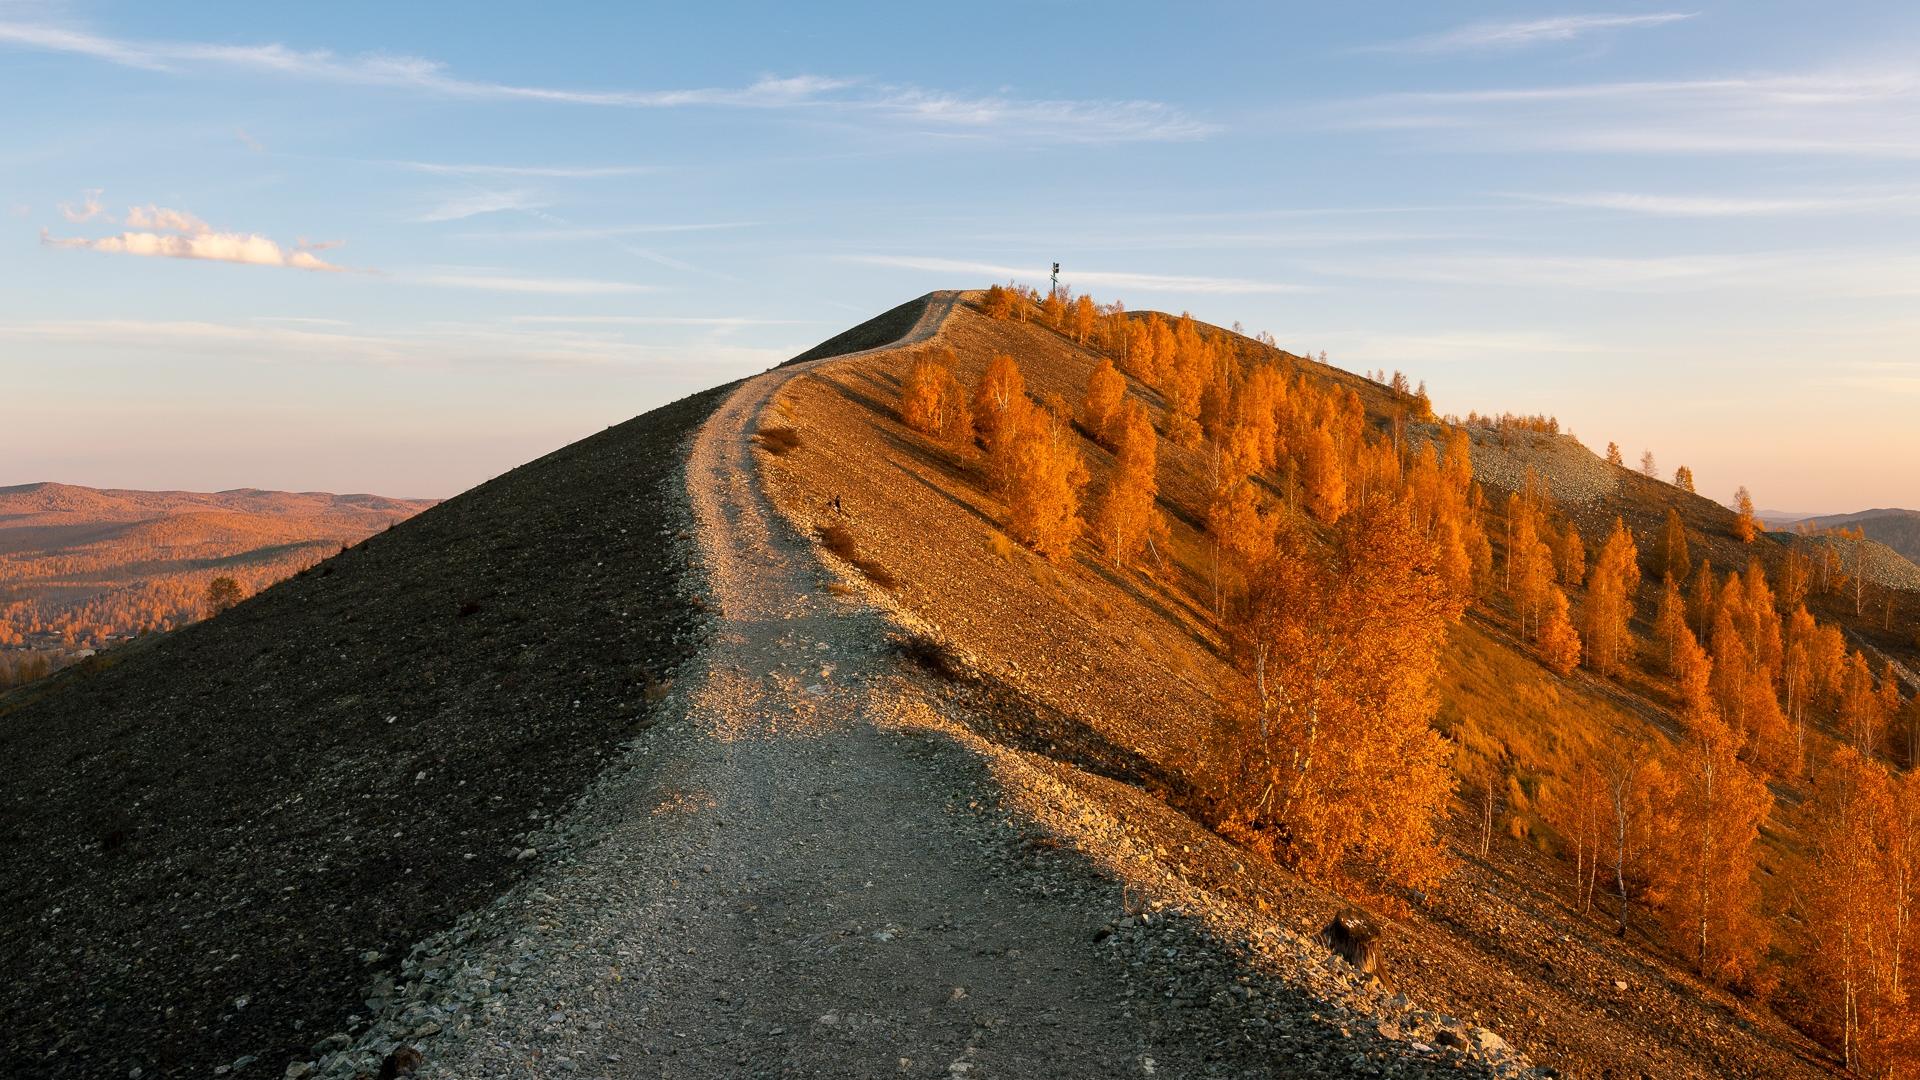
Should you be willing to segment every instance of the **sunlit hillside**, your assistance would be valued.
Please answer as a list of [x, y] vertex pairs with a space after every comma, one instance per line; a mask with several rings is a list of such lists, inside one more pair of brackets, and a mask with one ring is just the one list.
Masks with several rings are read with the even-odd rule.
[[393, 499], [377, 496], [237, 490], [215, 493], [123, 491], [41, 483], [0, 489], [0, 648], [62, 653], [99, 648], [141, 632], [173, 628], [206, 615], [209, 582], [220, 577], [232, 578], [243, 595], [251, 594], [432, 505], [431, 501]]
[[[1548, 417], [1446, 417], [1445, 393], [1387, 373], [1365, 378], [1178, 316], [1052, 302], [1001, 289], [970, 296], [933, 342], [828, 365], [792, 381], [762, 436], [779, 504], [847, 570], [847, 583], [895, 609], [962, 721], [983, 738], [1052, 762], [1087, 816], [1122, 824], [1161, 859], [1115, 870], [1145, 880], [1169, 875], [1226, 925], [1317, 926], [1342, 896], [1388, 912], [1406, 994], [1489, 1019], [1536, 1060], [1578, 1074], [1813, 1076], [1864, 1034], [1835, 1002], [1827, 940], [1839, 915], [1821, 863], [1839, 840], [1810, 826], [1808, 806], [1829, 805], [1835, 769], [1864, 768], [1901, 792], [1919, 717], [1911, 704], [1920, 596], [1906, 577], [1878, 575], [1853, 544], [1754, 530], [1718, 502], [1587, 448]], [[1316, 737], [1335, 771], [1310, 782], [1298, 746]], [[1194, 821], [1212, 829], [1217, 847], [1167, 846]], [[1440, 732], [1438, 781], [1418, 768], [1426, 730]], [[1902, 1054], [1883, 1010], [1871, 1053]], [[1430, 653], [1410, 629], [1427, 620], [1439, 634]], [[1145, 443], [1125, 420], [1138, 407]]]

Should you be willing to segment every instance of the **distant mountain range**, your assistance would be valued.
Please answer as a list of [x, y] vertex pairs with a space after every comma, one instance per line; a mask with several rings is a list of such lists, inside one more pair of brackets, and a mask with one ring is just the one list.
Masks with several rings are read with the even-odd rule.
[[1920, 564], [1920, 511], [1890, 508], [1861, 511], [1855, 513], [1804, 518], [1793, 523], [1820, 528], [1859, 528], [1867, 539], [1879, 541], [1908, 559]]
[[238, 489], [213, 493], [97, 489], [51, 482], [0, 488], [0, 645], [60, 651], [100, 646], [145, 630], [173, 627], [201, 616], [209, 581], [231, 576], [248, 595], [432, 505], [434, 501], [397, 499], [373, 495]]

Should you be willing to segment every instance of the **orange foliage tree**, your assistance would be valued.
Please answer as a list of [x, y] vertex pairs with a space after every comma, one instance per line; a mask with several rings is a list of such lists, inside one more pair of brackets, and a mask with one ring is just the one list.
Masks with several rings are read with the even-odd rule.
[[1768, 940], [1767, 925], [1758, 912], [1758, 889], [1753, 879], [1755, 842], [1771, 799], [1764, 784], [1736, 758], [1737, 739], [1710, 706], [1691, 718], [1690, 728], [1666, 770], [1668, 780], [1661, 795], [1662, 855], [1653, 861], [1649, 894], [1660, 910], [1669, 939], [1703, 977], [1725, 986], [1750, 978]]
[[1055, 561], [1070, 553], [1084, 526], [1079, 514], [1082, 490], [1090, 478], [1070, 430], [1050, 412], [1034, 407], [1023, 397], [1001, 415], [1002, 430], [996, 438], [1001, 474], [1007, 479], [1007, 533], [1048, 560]]
[[1816, 1020], [1839, 1044], [1846, 1067], [1871, 1076], [1911, 1076], [1920, 1064], [1920, 1026], [1909, 1001], [1915, 947], [1912, 919], [1916, 877], [1920, 870], [1920, 788], [1910, 776], [1896, 783], [1879, 764], [1847, 747], [1839, 747], [1821, 767], [1808, 805], [1805, 860], [1797, 883], [1808, 928], [1806, 960], [1800, 976]]
[[1016, 286], [995, 284], [988, 287], [982, 300], [982, 311], [991, 318], [999, 320], [1023, 321], [1031, 303], [1025, 290]]
[[1587, 660], [1596, 672], [1609, 676], [1618, 674], [1632, 654], [1632, 639], [1629, 625], [1640, 580], [1636, 547], [1622, 520], [1617, 518], [1613, 530], [1602, 547], [1590, 575], [1587, 599], [1583, 610]]
[[1076, 298], [1066, 319], [1068, 333], [1077, 344], [1086, 344], [1092, 337], [1097, 327], [1099, 316], [1097, 307], [1089, 295], [1083, 294]]
[[1145, 407], [1136, 401], [1127, 400], [1116, 427], [1115, 467], [1095, 511], [1093, 528], [1110, 561], [1117, 566], [1130, 562], [1162, 527], [1155, 504], [1157, 496], [1157, 437]]
[[1127, 388], [1125, 379], [1110, 359], [1103, 358], [1089, 376], [1083, 402], [1083, 417], [1088, 429], [1095, 437], [1111, 444], [1113, 440], [1113, 425], [1120, 415]]
[[924, 434], [955, 446], [964, 447], [971, 444], [973, 437], [972, 413], [965, 390], [953, 372], [951, 352], [940, 356], [919, 356], [911, 366], [903, 388], [902, 418], [910, 427]]
[[1547, 604], [1540, 631], [1540, 645], [1542, 658], [1549, 668], [1563, 676], [1570, 674], [1581, 662], [1583, 651], [1582, 640], [1570, 616], [1570, 607], [1565, 593], [1556, 586], [1549, 586]]
[[1235, 657], [1251, 684], [1247, 706], [1230, 718], [1214, 748], [1209, 810], [1222, 831], [1315, 877], [1337, 876], [1351, 860], [1387, 880], [1416, 885], [1434, 880], [1447, 864], [1438, 826], [1452, 792], [1448, 743], [1430, 726], [1436, 707], [1434, 684], [1440, 648], [1463, 607], [1436, 572], [1434, 547], [1413, 528], [1404, 504], [1382, 500], [1363, 508], [1339, 524], [1326, 549], [1298, 525], [1284, 529], [1276, 550], [1251, 577], [1251, 587], [1227, 623]]
[[1734, 537], [1742, 543], [1751, 543], [1763, 529], [1756, 516], [1753, 500], [1747, 488], [1742, 486], [1737, 489], [1735, 497], [1736, 520], [1733, 526]]
[[1670, 507], [1653, 557], [1659, 573], [1670, 576], [1677, 581], [1684, 581], [1691, 571], [1692, 563], [1684, 525], [1676, 509]]

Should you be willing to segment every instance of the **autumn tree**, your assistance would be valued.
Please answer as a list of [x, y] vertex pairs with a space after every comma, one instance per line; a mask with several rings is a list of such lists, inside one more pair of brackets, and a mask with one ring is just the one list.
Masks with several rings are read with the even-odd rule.
[[1506, 509], [1506, 564], [1505, 585], [1514, 603], [1522, 634], [1531, 636], [1538, 633], [1556, 574], [1552, 549], [1541, 537], [1545, 528], [1544, 495], [1539, 492], [1530, 470], [1522, 489], [1509, 494]]
[[1104, 357], [1089, 376], [1083, 403], [1083, 417], [1089, 431], [1103, 441], [1111, 444], [1114, 436], [1113, 425], [1120, 416], [1127, 389], [1125, 379], [1111, 360]]
[[1434, 880], [1446, 862], [1438, 827], [1452, 792], [1448, 743], [1430, 726], [1436, 707], [1434, 680], [1448, 628], [1463, 610], [1436, 573], [1433, 546], [1412, 527], [1405, 505], [1383, 499], [1361, 508], [1335, 526], [1326, 547], [1307, 528], [1284, 528], [1275, 550], [1250, 577], [1251, 587], [1227, 623], [1234, 656], [1250, 685], [1245, 707], [1231, 716], [1210, 755], [1211, 815], [1225, 833], [1314, 877], [1332, 877], [1348, 862], [1363, 864], [1383, 880], [1416, 885]]
[[1221, 613], [1226, 591], [1234, 588], [1244, 574], [1272, 553], [1276, 525], [1272, 517], [1262, 511], [1255, 484], [1243, 476], [1212, 501], [1207, 514], [1207, 531], [1213, 547], [1212, 587], [1216, 614]]
[[1612, 843], [1611, 868], [1617, 907], [1618, 935], [1626, 936], [1630, 906], [1630, 880], [1637, 885], [1649, 879], [1648, 862], [1655, 852], [1660, 823], [1655, 796], [1666, 789], [1666, 780], [1659, 761], [1648, 744], [1614, 733], [1602, 749], [1599, 766], [1605, 781]]
[[1848, 656], [1844, 670], [1838, 715], [1839, 726], [1849, 745], [1864, 757], [1869, 757], [1878, 750], [1883, 738], [1887, 719], [1869, 667], [1862, 652], [1854, 651]]
[[1735, 497], [1735, 507], [1737, 515], [1733, 528], [1734, 537], [1742, 543], [1751, 543], [1757, 536], [1763, 530], [1755, 514], [1755, 509], [1750, 493], [1746, 487], [1742, 486], [1737, 489]]
[[1024, 377], [1013, 357], [998, 353], [991, 358], [976, 384], [971, 403], [973, 422], [985, 446], [988, 479], [995, 493], [1004, 495], [1009, 491], [1014, 463], [1014, 443], [1023, 421], [1033, 405], [1026, 392]]
[[1125, 565], [1138, 555], [1141, 549], [1161, 527], [1155, 503], [1158, 489], [1156, 473], [1157, 437], [1145, 407], [1136, 401], [1126, 401], [1115, 427], [1115, 466], [1094, 515], [1093, 528], [1110, 561], [1117, 566]]
[[1582, 641], [1570, 615], [1570, 605], [1564, 592], [1556, 586], [1549, 586], [1539, 636], [1542, 659], [1550, 669], [1563, 676], [1570, 674], [1581, 663], [1583, 648]]
[[1023, 321], [1029, 302], [1023, 289], [1015, 286], [994, 284], [988, 287], [982, 300], [982, 311], [992, 319], [1007, 321]]
[[1667, 770], [1668, 781], [1661, 795], [1662, 855], [1653, 862], [1649, 893], [1658, 906], [1670, 940], [1702, 976], [1721, 985], [1735, 985], [1750, 976], [1767, 943], [1767, 926], [1757, 911], [1759, 896], [1753, 877], [1755, 843], [1770, 800], [1766, 787], [1736, 756], [1736, 737], [1710, 708], [1696, 717]]
[[1590, 575], [1587, 599], [1583, 609], [1583, 627], [1588, 661], [1595, 671], [1606, 676], [1618, 675], [1631, 655], [1633, 646], [1630, 625], [1640, 581], [1637, 548], [1622, 519], [1617, 518], [1614, 527], [1596, 559]]
[[1797, 885], [1808, 930], [1803, 980], [1818, 1021], [1836, 1037], [1845, 1066], [1866, 1076], [1907, 1075], [1920, 1060], [1919, 1032], [1908, 999], [1911, 973], [1902, 969], [1913, 950], [1911, 920], [1915, 879], [1915, 815], [1912, 780], [1897, 787], [1881, 765], [1845, 746], [1835, 749], [1817, 775], [1805, 820], [1807, 857]]
[[1690, 493], [1695, 493], [1696, 491], [1693, 473], [1689, 466], [1681, 465], [1675, 471], [1673, 482], [1675, 486]]
[[940, 356], [923, 355], [916, 358], [910, 368], [903, 388], [902, 417], [907, 425], [924, 434], [954, 446], [969, 447], [973, 438], [972, 412], [965, 389], [953, 373], [951, 352]]
[[1090, 478], [1070, 430], [1049, 421], [1047, 413], [1020, 399], [1020, 404], [1001, 415], [1002, 433], [997, 440], [1006, 459], [1003, 471], [1007, 479], [1007, 533], [1052, 562], [1069, 554], [1084, 525], [1079, 515], [1082, 490]]
[[1657, 478], [1658, 470], [1653, 452], [1649, 449], [1644, 451], [1640, 461], [1640, 473], [1650, 479]]
[[1048, 327], [1058, 331], [1064, 331], [1068, 307], [1067, 302], [1060, 290], [1050, 290], [1041, 300], [1038, 311], [1041, 322]]
[[1684, 581], [1690, 573], [1692, 564], [1684, 524], [1677, 510], [1670, 507], [1655, 552], [1655, 563], [1659, 573], [1670, 576], [1677, 581]]
[[1592, 754], [1579, 760], [1564, 787], [1548, 804], [1549, 820], [1564, 841], [1572, 859], [1574, 909], [1583, 913], [1591, 910], [1602, 863], [1612, 861], [1613, 835], [1607, 776]]
[[1676, 667], [1679, 637], [1684, 633], [1689, 635], [1685, 603], [1676, 578], [1669, 573], [1664, 579], [1661, 599], [1658, 606], [1654, 625], [1656, 638], [1669, 674], [1673, 673]]
[[1098, 322], [1098, 308], [1089, 295], [1082, 294], [1075, 299], [1067, 318], [1067, 327], [1069, 335], [1078, 344], [1086, 344], [1093, 335]]
[[1898, 750], [1906, 760], [1912, 761], [1915, 744], [1907, 733], [1895, 730], [1903, 715], [1905, 702], [1900, 689], [1900, 681], [1891, 659], [1883, 659], [1879, 678], [1877, 696], [1882, 729], [1891, 749], [1897, 737], [1899, 744]]
[[1157, 385], [1159, 378], [1159, 368], [1156, 358], [1154, 343], [1154, 327], [1159, 321], [1159, 315], [1151, 313], [1143, 319], [1127, 320], [1122, 333], [1121, 367], [1128, 374], [1146, 384]]
[[1606, 461], [1612, 465], [1624, 467], [1623, 455], [1617, 443], [1609, 441], [1606, 451]]
[[1309, 512], [1319, 521], [1330, 524], [1338, 522], [1348, 511], [1348, 489], [1345, 465], [1333, 435], [1325, 426], [1315, 426], [1306, 436], [1302, 456], [1302, 482]]
[[1556, 538], [1555, 551], [1559, 580], [1563, 585], [1576, 588], [1582, 586], [1586, 579], [1588, 553], [1583, 537], [1572, 522], [1568, 522]]
[[239, 583], [231, 576], [217, 576], [210, 581], [206, 591], [205, 604], [209, 615], [218, 615], [237, 605], [244, 597]]

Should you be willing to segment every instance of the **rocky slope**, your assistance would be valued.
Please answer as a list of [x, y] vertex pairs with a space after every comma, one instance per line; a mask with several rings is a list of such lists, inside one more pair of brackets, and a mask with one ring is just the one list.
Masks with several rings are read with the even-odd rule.
[[275, 1075], [335, 1032], [356, 1032], [368, 980], [540, 863], [521, 840], [566, 804], [648, 720], [666, 678], [696, 648], [697, 611], [685, 588], [687, 528], [676, 499], [684, 439], [725, 395], [724, 387], [663, 408], [522, 467], [360, 544], [203, 624], [111, 652], [0, 700], [0, 900], [11, 914], [0, 928], [0, 1076]]

